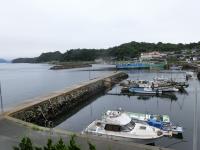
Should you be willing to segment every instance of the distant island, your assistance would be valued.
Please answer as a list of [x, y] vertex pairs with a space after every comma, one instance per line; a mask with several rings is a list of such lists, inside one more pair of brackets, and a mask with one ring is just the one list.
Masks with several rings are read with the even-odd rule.
[[0, 58], [0, 63], [7, 63], [10, 62], [4, 59]]
[[[14, 59], [13, 58], [12, 63], [37, 63], [37, 60], [36, 62], [37, 58], [16, 58], [18, 59]], [[38, 61], [38, 63], [39, 63], [39, 62]]]
[[163, 52], [167, 53], [172, 52], [175, 54], [180, 55], [181, 51], [187, 51], [188, 54], [192, 54], [192, 50], [200, 50], [200, 42], [194, 43], [185, 44], [179, 43], [180, 44], [164, 43], [161, 42], [155, 43], [137, 42], [133, 41], [128, 43], [127, 43], [117, 46], [105, 49], [72, 49], [68, 50], [64, 53], [62, 53], [58, 51], [53, 52], [43, 53], [39, 56], [34, 58], [19, 58], [12, 60], [12, 63], [38, 63], [55, 62], [53, 61], [60, 62], [71, 62], [80, 61], [78, 62], [85, 61], [93, 61], [97, 59], [110, 60], [118, 60], [116, 61], [125, 60], [129, 60], [133, 58], [138, 58], [142, 52], [147, 52], [156, 51]]

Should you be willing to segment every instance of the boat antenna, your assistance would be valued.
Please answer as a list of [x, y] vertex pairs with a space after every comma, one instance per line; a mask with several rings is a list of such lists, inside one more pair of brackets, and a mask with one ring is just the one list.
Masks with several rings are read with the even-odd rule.
[[1, 109], [1, 111], [2, 115], [4, 111], [3, 110], [3, 102], [2, 95], [1, 84], [1, 80], [0, 83], [0, 97]]
[[198, 129], [197, 122], [197, 86], [196, 84], [195, 92], [195, 96], [194, 111], [194, 120], [193, 135], [193, 150], [197, 150], [197, 127]]
[[172, 70], [171, 72], [171, 82], [172, 80]]

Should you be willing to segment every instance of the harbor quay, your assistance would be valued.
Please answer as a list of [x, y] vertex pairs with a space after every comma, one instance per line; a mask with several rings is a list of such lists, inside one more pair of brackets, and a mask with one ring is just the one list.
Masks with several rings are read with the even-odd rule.
[[35, 145], [43, 145], [47, 143], [47, 139], [51, 138], [55, 142], [62, 138], [64, 142], [68, 143], [72, 135], [76, 135], [75, 139], [78, 145], [84, 150], [89, 149], [88, 142], [94, 144], [97, 150], [120, 150], [124, 149], [129, 150], [169, 150], [169, 149], [135, 143], [134, 142], [117, 140], [113, 139], [109, 139], [97, 136], [84, 135], [77, 132], [73, 132], [61, 129], [54, 128], [54, 119], [63, 115], [69, 112], [77, 107], [81, 104], [87, 102], [88, 99], [94, 97], [99, 94], [104, 92], [109, 89], [116, 84], [128, 77], [127, 73], [120, 72], [116, 72], [108, 75], [85, 82], [60, 91], [54, 92], [46, 96], [32, 99], [25, 103], [6, 112], [1, 116], [0, 121], [0, 149], [5, 150], [11, 150], [15, 146], [19, 144], [20, 140], [24, 137], [29, 137]]

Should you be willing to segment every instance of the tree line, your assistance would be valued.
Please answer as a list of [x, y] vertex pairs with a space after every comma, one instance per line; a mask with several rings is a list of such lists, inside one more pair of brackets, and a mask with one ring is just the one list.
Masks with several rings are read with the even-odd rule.
[[127, 43], [117, 46], [105, 49], [74, 49], [68, 50], [64, 53], [62, 53], [58, 51], [53, 52], [43, 53], [38, 57], [32, 58], [18, 58], [13, 60], [12, 62], [15, 63], [38, 63], [56, 61], [62, 62], [71, 61], [94, 61], [94, 60], [99, 58], [106, 59], [125, 60], [127, 58], [134, 58], [139, 57], [140, 53], [143, 52], [157, 51], [164, 52], [178, 52], [181, 50], [183, 50], [200, 49], [200, 42], [194, 43], [185, 44], [179, 43], [180, 44], [164, 43], [160, 42], [156, 43], [138, 42], [133, 41], [128, 43]]

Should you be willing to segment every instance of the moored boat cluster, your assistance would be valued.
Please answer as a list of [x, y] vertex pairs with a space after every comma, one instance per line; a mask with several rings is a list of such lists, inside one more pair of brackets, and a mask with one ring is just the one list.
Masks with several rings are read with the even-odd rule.
[[137, 81], [132, 80], [128, 80], [125, 82], [121, 83], [121, 86], [123, 86], [122, 91], [122, 93], [127, 93], [127, 92], [131, 93], [148, 94], [160, 94], [168, 92], [176, 92], [180, 91], [181, 92], [185, 91], [185, 87], [186, 88], [190, 85], [186, 82], [177, 82], [169, 79], [161, 78], [155, 78], [151, 81], [147, 80], [135, 80]]
[[[116, 110], [108, 110], [102, 115], [101, 119], [93, 121], [82, 133], [84, 134], [91, 135], [99, 136], [116, 140], [122, 140], [131, 141], [144, 144], [154, 143], [156, 140], [165, 136], [170, 137], [183, 138], [183, 127], [175, 124], [171, 121], [169, 116], [165, 114], [164, 115], [158, 114], [152, 114], [140, 113], [125, 111], [121, 109]], [[182, 92], [190, 85], [186, 82], [178, 82], [171, 79], [161, 78], [155, 78], [151, 81], [147, 80], [125, 80], [119, 85], [122, 86], [121, 92], [126, 94], [127, 93], [137, 94], [141, 95], [146, 94], [161, 95], [165, 93], [178, 92], [178, 91]]]
[[95, 120], [81, 133], [89, 135], [94, 135], [117, 140], [122, 140], [131, 141], [144, 144], [154, 143], [156, 139], [158, 139], [164, 136], [169, 136], [178, 135], [182, 138], [183, 128], [179, 126], [174, 126], [170, 119], [168, 115], [161, 115], [147, 114], [128, 112], [124, 111], [121, 109], [117, 110], [109, 110], [105, 112], [100, 120]]

